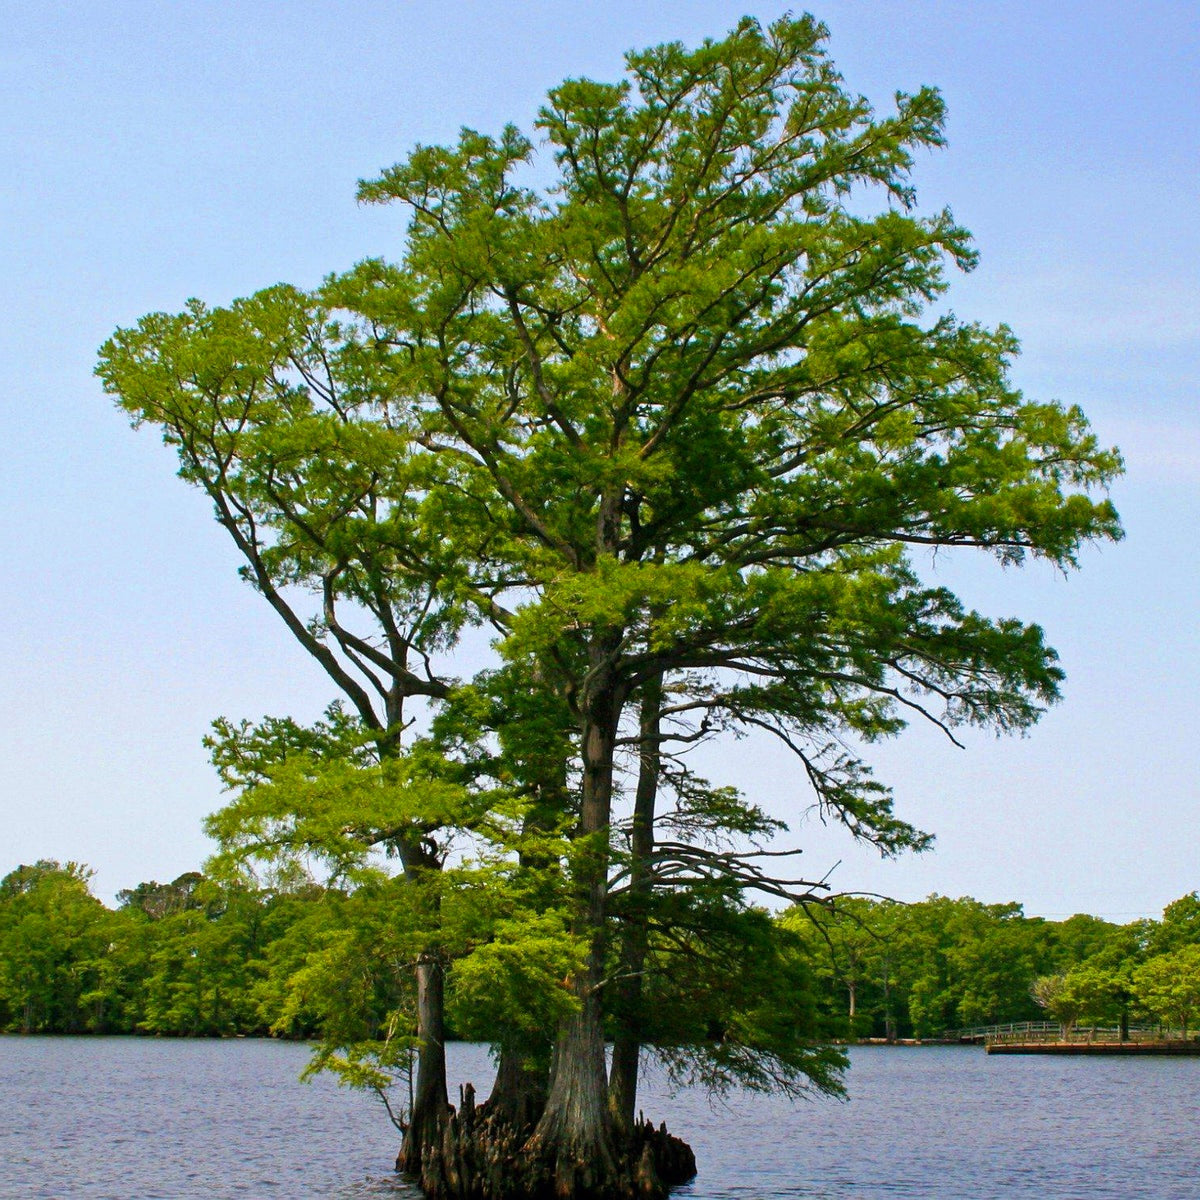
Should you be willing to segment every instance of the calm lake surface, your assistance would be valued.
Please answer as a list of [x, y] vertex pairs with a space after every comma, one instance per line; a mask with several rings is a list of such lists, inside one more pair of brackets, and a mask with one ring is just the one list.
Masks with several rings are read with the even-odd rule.
[[[825, 1100], [793, 1105], [770, 1098], [740, 1096], [715, 1107], [694, 1091], [671, 1096], [651, 1078], [642, 1107], [693, 1145], [701, 1168], [696, 1182], [676, 1194], [679, 1200], [882, 1200], [1196, 1200], [1200, 1195], [1200, 1059], [987, 1057], [980, 1048], [862, 1047], [852, 1050], [849, 1104]], [[326, 1081], [296, 1082], [308, 1055], [305, 1046], [267, 1041], [160, 1041], [145, 1039], [0, 1037], [0, 1197], [13, 1200], [222, 1200], [227, 1197], [415, 1200], [417, 1193], [391, 1174], [396, 1138], [379, 1105]], [[481, 1046], [453, 1046], [450, 1071], [487, 1089], [491, 1069]]]

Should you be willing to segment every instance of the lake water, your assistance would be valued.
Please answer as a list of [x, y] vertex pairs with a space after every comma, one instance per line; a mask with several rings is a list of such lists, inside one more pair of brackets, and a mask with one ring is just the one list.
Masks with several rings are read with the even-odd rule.
[[[794, 1105], [771, 1098], [740, 1096], [714, 1107], [698, 1092], [670, 1096], [651, 1078], [641, 1106], [694, 1145], [701, 1170], [695, 1183], [675, 1194], [681, 1200], [1193, 1200], [1200, 1198], [1200, 1059], [987, 1057], [980, 1048], [858, 1047], [851, 1052], [850, 1103], [822, 1100]], [[0, 1196], [7, 1200], [300, 1200], [415, 1200], [417, 1193], [391, 1174], [396, 1137], [378, 1104], [326, 1081], [296, 1082], [308, 1055], [304, 1046], [270, 1041], [163, 1041], [140, 1039], [2, 1037], [0, 1041]], [[485, 1089], [491, 1072], [482, 1047], [453, 1046], [450, 1070]]]

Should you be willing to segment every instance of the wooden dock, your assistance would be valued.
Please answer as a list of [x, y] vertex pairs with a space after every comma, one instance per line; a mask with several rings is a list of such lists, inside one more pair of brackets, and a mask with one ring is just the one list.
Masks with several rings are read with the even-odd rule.
[[981, 1026], [945, 1031], [943, 1041], [985, 1045], [988, 1054], [1121, 1055], [1200, 1056], [1200, 1036], [1182, 1037], [1182, 1032], [1164, 1028], [1160, 1025], [1090, 1026], [1064, 1027], [1056, 1021], [1026, 1021], [999, 1025]]
[[1200, 1056], [1200, 1041], [1172, 1039], [1166, 1040], [1095, 1041], [994, 1041], [985, 1043], [987, 1054], [1117, 1055]]

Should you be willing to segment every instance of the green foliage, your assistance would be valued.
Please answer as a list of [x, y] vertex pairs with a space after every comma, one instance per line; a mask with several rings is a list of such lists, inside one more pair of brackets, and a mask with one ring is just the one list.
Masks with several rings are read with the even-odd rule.
[[200, 912], [187, 912], [165, 917], [156, 928], [149, 955], [144, 1011], [140, 1026], [147, 1032], [160, 1034], [211, 1035], [231, 1034], [251, 1024], [252, 1010], [248, 1002], [247, 948], [242, 930], [232, 921], [213, 921]]
[[110, 1019], [104, 988], [106, 954], [121, 922], [89, 894], [90, 872], [77, 864], [42, 860], [31, 866], [21, 866], [0, 880], [0, 1026], [26, 1033], [99, 1031], [108, 1028]]
[[[1200, 1007], [1200, 944], [1188, 943], [1171, 952], [1151, 957], [1133, 972], [1133, 991], [1138, 1003], [1165, 1024], [1179, 1028], [1183, 1036], [1187, 1036], [1194, 1015]], [[1196, 898], [1194, 893], [1186, 900]]]
[[346, 757], [326, 757], [295, 751], [263, 772], [262, 778], [243, 787], [229, 803], [206, 820], [206, 829], [222, 848], [210, 866], [219, 873], [235, 873], [253, 860], [275, 868], [319, 862], [331, 870], [334, 879], [354, 879], [372, 867], [371, 853], [378, 848], [396, 853], [397, 843], [441, 826], [469, 824], [471, 817], [462, 788], [426, 774], [419, 759], [410, 756], [386, 758], [369, 764]]
[[1107, 962], [1118, 962], [1135, 955], [1139, 948], [1140, 934], [1135, 926], [1116, 926], [1100, 918], [1084, 914], [1076, 914], [1055, 925], [1055, 937], [1064, 965], [1069, 966], [1094, 958], [1099, 958]]
[[588, 947], [570, 929], [564, 912], [528, 913], [495, 921], [486, 939], [455, 961], [449, 982], [448, 1015], [454, 1029], [469, 1040], [500, 1040], [520, 1046], [538, 1042], [566, 1016], [577, 1008], [577, 999], [566, 985], [572, 973], [580, 969]]
[[1065, 991], [1080, 1021], [1092, 1025], [1117, 1025], [1127, 1011], [1130, 998], [1130, 977], [1126, 971], [1108, 966], [1095, 960], [1089, 960], [1072, 969], [1065, 977]]
[[824, 1030], [835, 1036], [934, 1037], [957, 1028], [1039, 1019], [1045, 1010], [1061, 1022], [1118, 1020], [1128, 1006], [1128, 977], [1139, 953], [1136, 927], [1122, 927], [1081, 915], [1056, 923], [1025, 916], [1017, 904], [988, 905], [972, 899], [933, 898], [907, 905], [848, 897], [836, 899], [827, 907], [791, 910], [780, 919], [805, 941], [821, 984], [819, 1011]]
[[[358, 188], [361, 201], [404, 204], [410, 223], [398, 262], [365, 261], [310, 294], [281, 284], [224, 307], [151, 314], [105, 343], [97, 372], [132, 421], [156, 426], [243, 555], [243, 572], [346, 699], [316, 724], [218, 722], [209, 748], [233, 798], [208, 823], [230, 909], [158, 913], [142, 1026], [221, 1031], [278, 1005], [277, 1029], [321, 1029], [320, 1062], [384, 1097], [413, 1044], [410, 981], [414, 962], [446, 972], [450, 1013], [465, 1031], [516, 1041], [610, 1002], [613, 928], [645, 923], [645, 1035], [677, 1074], [715, 1087], [836, 1088], [837, 1055], [815, 1050], [817, 980], [837, 983], [820, 1017], [853, 1033], [864, 1022], [929, 1032], [1030, 1007], [1029, 982], [1063, 957], [1046, 928], [1010, 907], [935, 898], [909, 911], [844, 903], [806, 925], [771, 921], [747, 902], [750, 889], [795, 896], [740, 850], [783, 830], [723, 781], [697, 781], [671, 762], [670, 745], [765, 729], [796, 755], [808, 805], [888, 854], [928, 846], [854, 748], [900, 734], [910, 720], [1021, 732], [1058, 698], [1063, 671], [1037, 625], [985, 617], [921, 576], [919, 550], [967, 546], [1014, 564], [1033, 556], [1070, 569], [1084, 544], [1122, 535], [1104, 490], [1122, 467], [1075, 408], [1025, 399], [1009, 380], [1014, 335], [932, 312], [953, 267], [970, 269], [976, 251], [948, 211], [918, 217], [909, 174], [917, 155], [944, 142], [942, 99], [926, 87], [881, 115], [842, 85], [815, 20], [787, 16], [766, 27], [746, 18], [723, 40], [630, 53], [621, 81], [568, 80], [550, 92], [534, 124], [553, 161], [534, 173], [535, 140], [511, 125], [494, 137], [465, 128], [454, 146], [422, 146]], [[234, 917], [257, 863], [278, 888], [319, 869], [351, 892], [310, 929], [265, 950], [257, 926]], [[682, 840], [638, 848], [619, 815], [629, 708], [661, 695], [658, 733], [637, 748], [665, 764], [654, 781], [677, 805], [660, 825]], [[435, 666], [472, 621], [495, 629], [495, 662], [467, 683]], [[406, 741], [406, 702], [419, 695], [433, 707], [427, 736]], [[396, 881], [375, 874], [390, 854], [404, 870]]]
[[300, 1032], [321, 1039], [321, 1053], [392, 1037], [410, 1035], [414, 1023], [415, 990], [412, 967], [418, 947], [408, 919], [412, 914], [394, 881], [382, 881], [344, 896], [335, 892], [326, 894], [272, 946], [268, 956], [269, 972], [256, 994], [263, 1017], [270, 1016], [271, 1031], [278, 1034]]
[[765, 911], [733, 903], [721, 895], [696, 891], [660, 901], [651, 915], [651, 944], [640, 1018], [645, 1044], [677, 1087], [695, 1083], [720, 1096], [738, 1087], [797, 1096], [816, 1091], [840, 1096], [844, 1054], [821, 1043], [815, 1019], [815, 981], [810, 958], [803, 943]]
[[[332, 1073], [342, 1086], [373, 1093], [383, 1106], [392, 1124], [403, 1134], [412, 1105], [412, 1076], [418, 1043], [415, 1039], [396, 1036], [390, 1025], [382, 1039], [340, 1047], [327, 1042], [320, 1045], [302, 1075], [307, 1080], [322, 1072]], [[407, 1084], [408, 1099], [406, 1104], [395, 1101], [395, 1090]]]
[[[974, 546], [1011, 562], [1033, 554], [1068, 568], [1085, 542], [1121, 533], [1110, 503], [1090, 497], [1121, 469], [1118, 455], [1099, 446], [1079, 410], [1024, 399], [1008, 381], [1012, 333], [926, 314], [953, 264], [969, 269], [976, 253], [948, 213], [918, 218], [908, 174], [916, 155], [942, 143], [943, 105], [933, 89], [897, 96], [895, 111], [881, 116], [845, 88], [823, 49], [824, 30], [808, 17], [739, 25], [728, 37], [690, 51], [675, 43], [628, 56], [624, 81], [572, 80], [552, 90], [535, 123], [553, 154], [555, 178], [543, 194], [522, 185], [535, 143], [511, 126], [495, 138], [466, 129], [455, 146], [421, 148], [359, 189], [363, 201], [404, 204], [412, 215], [400, 263], [364, 262], [311, 296], [280, 285], [225, 308], [151, 315], [105, 344], [98, 372], [133, 419], [158, 425], [245, 554], [249, 576], [376, 732], [393, 727], [372, 709], [370, 672], [417, 687], [395, 638], [422, 653], [447, 645], [468, 618], [495, 622], [508, 663], [527, 662], [580, 719], [596, 680], [628, 693], [647, 677], [671, 675], [680, 711], [721, 712], [734, 726], [767, 728], [793, 745], [825, 810], [889, 852], [928, 841], [892, 813], [890, 792], [833, 735], [892, 736], [912, 717], [1019, 731], [1057, 697], [1061, 673], [1037, 626], [984, 618], [917, 576], [911, 546]], [[377, 640], [350, 635], [336, 615], [359, 605], [382, 622]], [[295, 583], [325, 598], [310, 622], [288, 607], [282, 589]], [[601, 647], [617, 647], [604, 672], [591, 672]]]
[[141, 912], [154, 921], [169, 915], [201, 907], [197, 897], [197, 891], [204, 882], [204, 876], [198, 872], [186, 872], [168, 884], [160, 884], [155, 881], [142, 882], [132, 889], [123, 889], [116, 894], [120, 908]]
[[1200, 894], [1194, 891], [1168, 904], [1164, 910], [1162, 920], [1153, 930], [1148, 940], [1148, 950], [1154, 954], [1173, 951], [1189, 945], [1200, 944]]
[[[720, 1092], [735, 1086], [835, 1090], [840, 1060], [818, 1048], [826, 1038], [932, 1036], [961, 1026], [1033, 1019], [1045, 1013], [1066, 1026], [1114, 1025], [1129, 1015], [1188, 1031], [1200, 1004], [1200, 948], [1189, 943], [1158, 955], [1145, 949], [1175, 935], [1190, 896], [1167, 907], [1162, 921], [1118, 926], [1082, 914], [1057, 923], [1024, 917], [1019, 907], [937, 897], [909, 905], [850, 897], [769, 918], [712, 883], [659, 894], [651, 906], [651, 940], [641, 1021], [646, 1043], [678, 1083], [697, 1081]], [[428, 943], [423, 897], [404, 880], [366, 875], [353, 893], [306, 884], [288, 891], [253, 890], [186, 873], [171, 884], [144, 883], [121, 892], [122, 907], [111, 911], [89, 894], [86, 867], [42, 861], [0, 879], [0, 1030], [24, 1032], [141, 1032], [180, 1036], [263, 1033], [318, 1041], [311, 1070], [329, 1069], [350, 1085], [385, 1091], [396, 1115], [416, 1042], [414, 963]], [[516, 1045], [534, 1044], [577, 1002], [565, 983], [585, 951], [563, 908], [546, 907], [549, 890], [540, 870], [496, 860], [438, 875], [451, 1027], [455, 1036]]]
[[1069, 1036], [1081, 1014], [1080, 998], [1074, 989], [1068, 984], [1067, 975], [1059, 974], [1040, 976], [1031, 985], [1030, 992], [1033, 999], [1047, 1014], [1061, 1025], [1064, 1036]]

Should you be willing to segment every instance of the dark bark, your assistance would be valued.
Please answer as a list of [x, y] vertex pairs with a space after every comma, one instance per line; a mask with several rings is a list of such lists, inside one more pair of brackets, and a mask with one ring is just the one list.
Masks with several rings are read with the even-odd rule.
[[465, 1086], [458, 1112], [452, 1109], [444, 1125], [440, 1140], [425, 1147], [419, 1182], [429, 1200], [580, 1200], [585, 1197], [607, 1200], [664, 1200], [671, 1188], [690, 1181], [697, 1171], [693, 1153], [685, 1143], [643, 1120], [620, 1140], [618, 1173], [600, 1190], [584, 1190], [582, 1181], [565, 1179], [546, 1161], [533, 1154], [516, 1128], [489, 1115], [487, 1106], [476, 1109], [472, 1087]]
[[621, 928], [618, 982], [615, 989], [616, 1028], [609, 1082], [609, 1105], [618, 1130], [629, 1131], [634, 1128], [641, 1045], [641, 1013], [644, 968], [648, 949], [648, 907], [650, 895], [649, 861], [654, 847], [654, 819], [661, 764], [660, 745], [662, 690], [661, 678], [656, 678], [644, 688], [641, 708], [639, 769], [631, 831], [629, 887]]
[[426, 1146], [439, 1142], [450, 1110], [447, 1097], [444, 1014], [444, 977], [441, 965], [432, 955], [424, 955], [417, 964], [418, 1034], [420, 1044], [412, 1108], [397, 1162], [397, 1169], [418, 1174]]
[[[449, 1113], [445, 1052], [445, 1029], [444, 970], [438, 955], [428, 947], [418, 958], [416, 969], [417, 1013], [417, 1067], [412, 1099], [412, 1106], [396, 1165], [399, 1170], [418, 1174], [426, 1146], [438, 1141]], [[406, 838], [397, 843], [405, 875], [411, 885], [420, 888], [427, 874], [441, 870], [441, 863], [428, 844]], [[434, 897], [434, 912], [438, 903]]]
[[555, 1195], [580, 1199], [618, 1196], [621, 1176], [607, 1096], [607, 1077], [600, 995], [604, 974], [604, 927], [615, 739], [620, 706], [613, 683], [604, 679], [604, 649], [593, 649], [596, 677], [594, 699], [585, 712], [582, 731], [583, 770], [575, 865], [576, 930], [589, 938], [589, 954], [584, 968], [571, 983], [579, 1009], [562, 1024], [555, 1050], [551, 1088], [546, 1108], [525, 1152], [554, 1181]]
[[603, 1032], [598, 993], [590, 989], [593, 974], [590, 970], [581, 981], [590, 993], [581, 997], [581, 1009], [566, 1022], [556, 1047], [552, 1087], [545, 1111], [525, 1150], [536, 1173], [553, 1182], [552, 1195], [579, 1200], [606, 1200], [621, 1193], [623, 1175], [607, 1101], [607, 1084]]
[[486, 1118], [498, 1124], [506, 1124], [525, 1138], [534, 1129], [544, 1112], [548, 1093], [548, 1054], [531, 1052], [519, 1046], [501, 1046], [496, 1077], [490, 1096], [481, 1109]]

